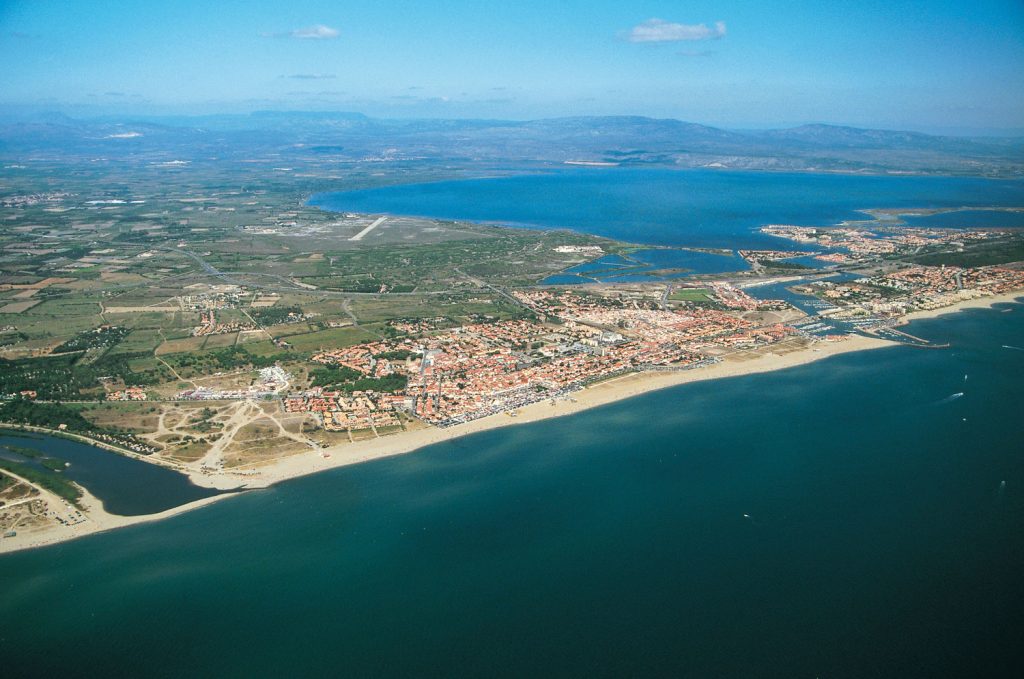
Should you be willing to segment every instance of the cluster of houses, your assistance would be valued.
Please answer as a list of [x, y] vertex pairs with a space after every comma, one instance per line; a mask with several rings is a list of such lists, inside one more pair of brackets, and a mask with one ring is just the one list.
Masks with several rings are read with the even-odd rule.
[[941, 308], [966, 300], [1001, 294], [1024, 288], [1024, 271], [997, 266], [976, 268], [912, 266], [900, 270], [850, 281], [838, 282], [825, 280], [813, 282], [801, 287], [834, 305], [835, 312], [829, 315], [849, 316], [867, 312], [885, 318], [897, 317], [916, 310], [928, 310]]
[[840, 249], [846, 252], [833, 255], [821, 255], [818, 259], [831, 262], [843, 262], [855, 258], [868, 258], [914, 251], [927, 246], [962, 244], [971, 241], [980, 241], [1006, 235], [1005, 231], [989, 230], [947, 229], [889, 226], [882, 229], [851, 228], [835, 227], [824, 228], [774, 224], [761, 228], [762, 233], [804, 244], [813, 244], [830, 249]]
[[[748, 347], [778, 342], [795, 333], [794, 329], [783, 325], [759, 326], [726, 312], [702, 308], [673, 310], [566, 292], [534, 290], [515, 293], [519, 301], [553, 323], [519, 320], [472, 324], [413, 339], [408, 338], [375, 342], [323, 352], [313, 357], [313, 361], [351, 369], [367, 379], [403, 375], [407, 385], [396, 393], [359, 392], [343, 394], [315, 389], [285, 398], [286, 411], [316, 413], [328, 429], [378, 428], [391, 423], [394, 411], [403, 410], [437, 426], [446, 426], [563, 395], [598, 380], [632, 371], [692, 368], [710, 361], [704, 349], [716, 346]], [[747, 295], [730, 287], [741, 302]]]
[[106, 393], [106, 400], [111, 401], [147, 401], [147, 395], [143, 388], [139, 386], [130, 386], [123, 389]]
[[222, 334], [254, 330], [256, 325], [250, 323], [246, 323], [238, 321], [217, 322], [216, 313], [214, 309], [200, 312], [200, 325], [193, 328], [192, 333], [193, 337]]
[[402, 426], [396, 411], [411, 409], [411, 401], [407, 396], [393, 394], [358, 392], [346, 394], [336, 391], [325, 391], [321, 388], [315, 387], [307, 391], [288, 395], [283, 401], [285, 411], [289, 413], [312, 413], [319, 417], [324, 428], [329, 431], [351, 431], [372, 429], [376, 432], [383, 428], [392, 428]]
[[37, 397], [37, 392], [34, 390], [20, 390], [22, 391], [4, 394], [0, 397], [4, 400], [14, 400], [19, 398], [27, 400], [35, 400]]
[[749, 263], [754, 264], [765, 262], [781, 261], [794, 258], [814, 255], [814, 252], [789, 251], [767, 250], [739, 250], [738, 253], [743, 259]]

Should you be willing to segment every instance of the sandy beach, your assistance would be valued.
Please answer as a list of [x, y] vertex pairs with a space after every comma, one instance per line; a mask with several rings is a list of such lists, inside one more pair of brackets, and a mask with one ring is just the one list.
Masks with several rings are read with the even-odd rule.
[[[425, 446], [492, 429], [520, 425], [555, 417], [562, 417], [650, 392], [692, 382], [773, 371], [805, 364], [840, 354], [897, 345], [886, 340], [863, 337], [853, 337], [841, 342], [819, 344], [806, 350], [779, 355], [768, 353], [758, 358], [740, 361], [728, 360], [712, 365], [690, 370], [650, 373], [632, 373], [602, 382], [573, 393], [572, 400], [540, 401], [518, 409], [514, 416], [497, 414], [444, 429], [432, 428], [323, 449], [322, 453], [289, 457], [259, 469], [258, 474], [247, 483], [247, 487], [260, 487], [325, 470], [410, 452]], [[200, 477], [193, 480], [199, 485], [204, 480]]]
[[[192, 472], [188, 475], [197, 486], [226, 489], [259, 489], [291, 479], [332, 469], [411, 452], [427, 446], [478, 432], [565, 416], [650, 392], [693, 382], [775, 371], [807, 364], [845, 353], [899, 346], [896, 342], [863, 336], [851, 336], [841, 341], [816, 343], [803, 350], [774, 354], [768, 346], [759, 356], [740, 359], [729, 357], [716, 364], [690, 370], [629, 374], [602, 382], [573, 393], [572, 400], [542, 401], [520, 408], [514, 415], [497, 414], [444, 429], [434, 427], [325, 448], [320, 451], [291, 456], [257, 468], [214, 474]], [[87, 521], [72, 527], [56, 525], [49, 529], [0, 541], [0, 553], [42, 546], [94, 533], [166, 518], [229, 498], [236, 494], [222, 494], [150, 515], [127, 517], [108, 514], [98, 499], [85, 491], [82, 502]], [[903, 324], [965, 310], [1019, 301], [1020, 292], [974, 299], [939, 309], [912, 313], [902, 319]], [[63, 502], [54, 496], [50, 501]]]
[[[111, 514], [105, 510], [100, 500], [83, 488], [83, 493], [80, 502], [85, 521], [72, 525], [63, 525], [54, 523], [43, 530], [26, 532], [21, 530], [15, 537], [0, 539], [0, 554], [54, 544], [109, 530], [160, 520], [199, 508], [220, 500], [231, 497], [231, 493], [209, 497], [153, 514], [134, 516], [123, 516]], [[51, 509], [61, 514], [66, 514], [67, 505], [64, 500], [42, 489], [39, 496]]]
[[[572, 394], [574, 400], [541, 401], [519, 409], [515, 417], [502, 414], [490, 416], [445, 429], [432, 428], [327, 448], [322, 453], [294, 456], [261, 468], [244, 484], [250, 488], [263, 487], [286, 480], [325, 470], [411, 452], [419, 448], [477, 432], [528, 423], [554, 417], [560, 417], [643, 394], [692, 382], [774, 371], [815, 362], [844, 353], [899, 346], [896, 342], [862, 336], [852, 336], [841, 342], [820, 342], [804, 350], [782, 354], [771, 353], [770, 348], [758, 358], [740, 361], [728, 359], [713, 365], [690, 370], [652, 373], [632, 373], [591, 386]], [[1020, 292], [974, 299], [939, 309], [915, 312], [903, 318], [903, 324], [969, 309], [987, 308], [1000, 303], [1012, 303], [1022, 296]], [[239, 476], [233, 476], [234, 482], [212, 486], [213, 477], [192, 476], [194, 483], [216, 487], [236, 487]]]
[[908, 314], [901, 319], [901, 324], [906, 324], [915, 320], [928, 319], [951, 313], [972, 309], [989, 308], [997, 304], [1006, 303], [1024, 303], [1024, 292], [1019, 291], [987, 297], [981, 297], [961, 302], [951, 306], [932, 310], [918, 311]]

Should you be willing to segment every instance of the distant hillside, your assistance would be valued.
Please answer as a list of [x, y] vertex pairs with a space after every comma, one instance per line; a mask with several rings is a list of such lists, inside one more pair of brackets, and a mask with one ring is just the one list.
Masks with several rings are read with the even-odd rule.
[[372, 158], [481, 162], [543, 162], [589, 161], [639, 165], [891, 173], [895, 172], [948, 173], [994, 176], [1024, 176], [1024, 139], [973, 139], [815, 124], [786, 129], [754, 131], [733, 131], [675, 120], [628, 116], [559, 118], [528, 121], [476, 120], [384, 120], [346, 112], [258, 112], [247, 115], [231, 115], [77, 120], [56, 113], [28, 121], [0, 122], [0, 153], [5, 158], [116, 155], [127, 159], [218, 158], [225, 159], [270, 155], [283, 158], [321, 156], [351, 161]]

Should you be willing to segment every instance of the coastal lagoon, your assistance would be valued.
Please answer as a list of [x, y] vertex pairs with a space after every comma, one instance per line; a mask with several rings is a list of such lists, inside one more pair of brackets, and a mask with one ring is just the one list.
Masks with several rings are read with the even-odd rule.
[[0, 653], [9, 676], [142, 675], [448, 676], [623, 675], [774, 677], [1016, 676], [1024, 608], [1024, 454], [1024, 380], [1024, 307], [1016, 303], [913, 323], [911, 333], [951, 346], [943, 351], [898, 347], [842, 355], [794, 369], [684, 385], [561, 418], [474, 434], [402, 456], [329, 471], [230, 499], [168, 520], [0, 557]]
[[937, 213], [925, 216], [903, 215], [902, 219], [912, 226], [920, 226], [946, 228], [1024, 228], [1024, 211], [974, 210], [957, 210], [959, 211]]
[[[792, 249], [791, 242], [757, 232], [762, 225], [774, 223], [825, 227], [846, 220], [872, 219], [858, 210], [882, 208], [1024, 207], [1024, 180], [993, 180], [976, 178], [921, 176], [868, 176], [864, 175], [615, 168], [591, 168], [520, 176], [401, 185], [366, 190], [318, 194], [309, 203], [331, 211], [418, 216], [538, 228], [566, 228], [634, 243], [734, 249]], [[977, 216], [963, 221], [952, 215], [927, 225], [955, 227], [976, 227]], [[1006, 226], [1001, 220], [988, 226]]]
[[43, 469], [38, 459], [28, 459], [14, 452], [5, 451], [2, 446], [6, 444], [16, 448], [31, 448], [43, 456], [71, 463], [61, 474], [85, 488], [102, 502], [104, 509], [109, 513], [122, 516], [134, 516], [156, 513], [225, 492], [194, 485], [186, 475], [173, 470], [73, 440], [44, 434], [0, 429], [0, 457]]

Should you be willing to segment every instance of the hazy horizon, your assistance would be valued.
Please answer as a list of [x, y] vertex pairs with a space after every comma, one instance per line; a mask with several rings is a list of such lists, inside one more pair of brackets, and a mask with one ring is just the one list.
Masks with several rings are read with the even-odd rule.
[[1021, 135], [1024, 128], [1024, 5], [1014, 1], [950, 2], [921, 9], [917, 2], [817, 3], [812, 7], [766, 7], [731, 1], [679, 4], [668, 2], [566, 2], [553, 7], [535, 1], [495, 7], [455, 0], [443, 10], [394, 0], [374, 3], [299, 0], [285, 7], [259, 2], [202, 3], [189, 1], [155, 6], [110, 1], [93, 3], [12, 1], [0, 4], [0, 57], [6, 65], [0, 110], [10, 116], [57, 110], [73, 117], [243, 114], [258, 110], [322, 110], [359, 112], [375, 118], [418, 118], [524, 120], [584, 115], [631, 115], [676, 119], [730, 129], [757, 129], [817, 123], [954, 135]]
[[443, 120], [520, 123], [577, 117], [588, 118], [644, 118], [654, 120], [672, 120], [740, 133], [790, 129], [818, 125], [880, 131], [920, 133], [934, 136], [1011, 138], [1024, 137], [1024, 127], [1004, 128], [978, 128], [951, 126], [914, 126], [856, 125], [840, 121], [818, 120], [786, 121], [754, 121], [732, 124], [720, 124], [698, 120], [688, 120], [666, 116], [648, 116], [641, 113], [597, 114], [581, 111], [572, 114], [534, 117], [522, 116], [489, 117], [464, 115], [434, 116], [382, 112], [374, 116], [358, 110], [335, 108], [276, 108], [189, 110], [143, 110], [90, 108], [86, 106], [15, 106], [0, 104], [0, 122], [41, 122], [57, 116], [64, 116], [72, 120], [86, 122], [96, 121], [129, 123], [133, 122], [159, 124], [184, 123], [191, 119], [198, 121], [212, 117], [245, 117], [269, 113], [287, 115], [362, 115], [371, 120], [416, 122], [420, 121]]

